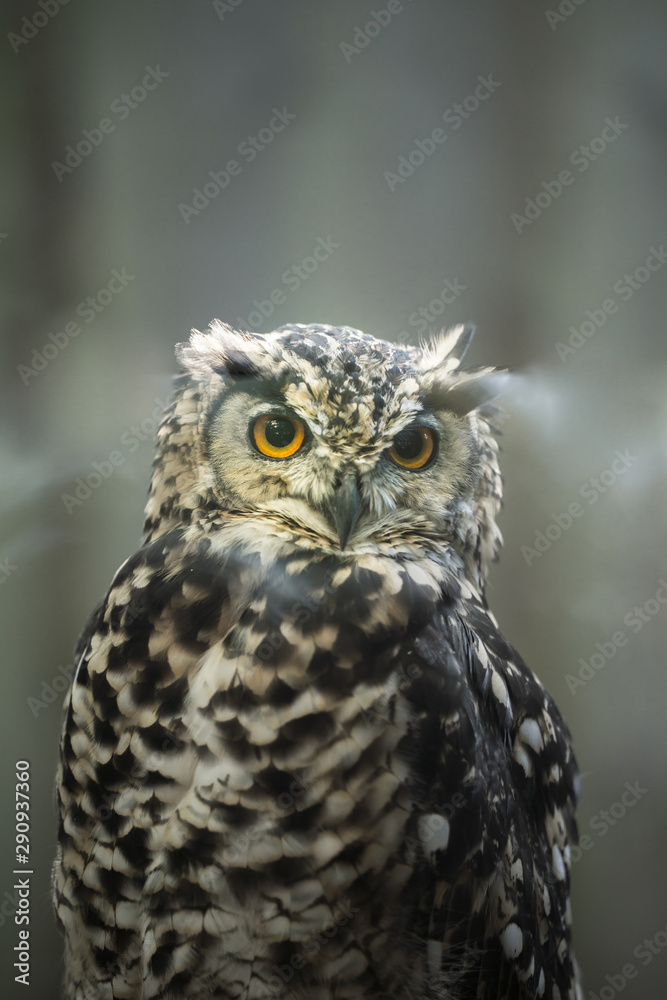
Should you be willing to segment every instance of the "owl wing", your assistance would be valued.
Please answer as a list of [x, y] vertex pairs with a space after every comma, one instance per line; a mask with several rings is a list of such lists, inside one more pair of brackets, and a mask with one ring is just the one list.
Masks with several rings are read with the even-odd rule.
[[[422, 766], [429, 793], [425, 799], [432, 813], [421, 811], [415, 835], [433, 875], [434, 890], [427, 903], [430, 972], [460, 986], [463, 994], [483, 1000], [498, 998], [561, 1000], [580, 996], [576, 967], [571, 948], [569, 889], [570, 845], [578, 840], [574, 815], [579, 778], [566, 727], [552, 699], [515, 650], [504, 639], [482, 600], [458, 598], [443, 605], [430, 634], [419, 639], [417, 651], [425, 673], [415, 684], [423, 704], [417, 708], [429, 716], [436, 697], [443, 710], [431, 724]], [[433, 746], [441, 746], [440, 755], [433, 755]]]

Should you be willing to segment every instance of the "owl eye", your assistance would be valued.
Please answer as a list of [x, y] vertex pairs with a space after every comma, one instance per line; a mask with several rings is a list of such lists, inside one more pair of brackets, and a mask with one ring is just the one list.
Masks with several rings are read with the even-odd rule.
[[305, 436], [305, 428], [303, 423], [298, 419], [282, 415], [274, 415], [268, 414], [258, 418], [251, 427], [252, 439], [257, 450], [263, 455], [273, 458], [288, 458], [295, 454], [302, 446]]
[[430, 428], [423, 426], [415, 426], [404, 430], [397, 435], [389, 451], [389, 455], [395, 463], [404, 468], [416, 470], [425, 468], [435, 456], [437, 439], [435, 434]]

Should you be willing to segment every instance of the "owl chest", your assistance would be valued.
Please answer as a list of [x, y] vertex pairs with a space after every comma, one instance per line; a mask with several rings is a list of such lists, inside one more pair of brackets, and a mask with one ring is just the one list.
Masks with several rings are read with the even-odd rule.
[[[399, 902], [414, 869], [405, 859], [409, 824], [414, 820], [415, 799], [412, 761], [403, 748], [416, 719], [406, 696], [406, 629], [411, 615], [398, 596], [402, 583], [398, 579], [387, 598], [379, 574], [354, 579], [350, 594], [317, 586], [311, 575], [304, 581], [287, 580], [247, 599], [234, 613], [235, 622], [200, 658], [190, 676], [183, 721], [192, 767], [181, 799], [167, 823], [154, 833], [155, 866], [168, 871], [176, 857], [180, 867], [166, 883], [165, 904], [181, 895], [185, 879], [201, 895], [206, 939], [224, 939], [225, 982], [244, 978], [248, 963], [270, 970], [287, 962], [305, 978], [317, 972], [324, 980], [362, 975], [374, 947], [379, 963], [407, 917]], [[210, 961], [220, 963], [219, 949]]]
[[290, 745], [275, 742], [254, 746], [247, 754], [226, 744], [218, 747], [215, 762], [196, 776], [191, 795], [192, 815], [179, 808], [184, 830], [190, 828], [205, 801], [208, 809], [207, 836], [199, 840], [191, 859], [189, 879], [195, 878], [208, 897], [203, 929], [209, 939], [223, 940], [224, 958], [214, 947], [201, 966], [227, 983], [245, 979], [251, 973], [277, 996], [289, 995], [288, 980], [308, 984], [373, 980], [372, 965], [385, 961], [387, 945], [403, 924], [399, 899], [413, 869], [401, 861], [407, 826], [414, 806], [408, 766], [399, 747], [409, 724], [393, 692], [371, 701], [367, 691], [358, 693], [367, 706], [363, 712], [340, 706], [329, 721], [305, 715], [293, 730]]
[[[413, 718], [400, 690], [403, 676], [397, 649], [384, 649], [382, 670], [354, 661], [325, 648], [322, 627], [315, 638], [295, 634], [298, 624], [292, 623], [271, 642], [246, 625], [205, 653], [191, 684], [188, 716], [184, 719], [198, 755], [190, 786], [164, 832], [174, 846], [187, 837], [195, 846], [192, 859], [200, 886], [224, 903], [251, 939], [306, 939], [329, 920], [350, 895], [383, 870], [400, 851], [413, 805], [410, 766], [400, 748]], [[208, 836], [195, 840], [187, 831], [204, 827]], [[319, 656], [320, 669], [308, 671], [323, 650], [327, 657]], [[272, 651], [262, 657], [262, 644]]]
[[306, 860], [318, 870], [357, 844], [368, 843], [371, 854], [380, 843], [393, 850], [410, 806], [410, 768], [399, 747], [410, 726], [410, 710], [400, 697], [398, 671], [391, 672], [381, 683], [358, 685], [333, 701], [322, 693], [306, 688], [285, 704], [271, 700], [270, 694], [281, 682], [262, 678], [265, 698], [258, 704], [247, 693], [254, 680], [254, 667], [237, 663], [224, 699], [219, 699], [213, 712], [207, 707], [193, 709], [188, 725], [196, 739], [200, 758], [195, 768], [188, 798], [207, 808], [207, 828], [219, 831], [224, 867], [273, 865], [281, 859]]

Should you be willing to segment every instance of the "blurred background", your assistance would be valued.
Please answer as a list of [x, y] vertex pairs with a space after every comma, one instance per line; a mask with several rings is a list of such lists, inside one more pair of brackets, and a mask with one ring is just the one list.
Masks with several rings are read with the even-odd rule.
[[[666, 624], [666, 295], [667, 7], [651, 0], [568, 0], [498, 4], [433, 0], [279, 4], [265, 0], [6, 2], [0, 14], [0, 101], [4, 114], [0, 214], [2, 353], [0, 603], [3, 641], [0, 902], [2, 996], [57, 997], [62, 947], [49, 906], [49, 876], [55, 841], [53, 786], [63, 694], [77, 634], [120, 563], [137, 548], [158, 416], [169, 396], [174, 344], [215, 317], [262, 333], [289, 321], [348, 324], [389, 340], [417, 343], [421, 334], [467, 319], [479, 326], [469, 362], [510, 366], [521, 374], [501, 417], [506, 503], [500, 520], [506, 544], [488, 595], [504, 631], [553, 693], [572, 731], [583, 776], [580, 822], [583, 849], [573, 855], [574, 940], [589, 998], [661, 999], [667, 979]], [[29, 761], [31, 780], [31, 975], [29, 991], [14, 983], [14, 763]]]

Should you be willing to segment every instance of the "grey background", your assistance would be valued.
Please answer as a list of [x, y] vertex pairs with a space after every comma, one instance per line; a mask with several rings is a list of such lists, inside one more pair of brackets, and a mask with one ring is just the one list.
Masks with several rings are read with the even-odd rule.
[[[61, 948], [47, 898], [55, 827], [52, 797], [63, 681], [76, 636], [118, 565], [137, 545], [152, 453], [152, 414], [168, 394], [174, 344], [216, 317], [236, 323], [279, 287], [287, 298], [257, 329], [265, 331], [287, 321], [349, 324], [390, 340], [419, 339], [411, 314], [438, 298], [447, 278], [466, 288], [430, 325], [435, 328], [466, 319], [479, 325], [470, 361], [513, 366], [521, 375], [508, 401], [502, 444], [507, 501], [501, 519], [506, 549], [493, 572], [490, 600], [505, 632], [551, 689], [571, 728], [584, 776], [579, 822], [591, 845], [572, 868], [575, 939], [588, 993], [610, 997], [621, 968], [631, 962], [638, 972], [620, 991], [627, 1000], [664, 997], [667, 951], [632, 953], [646, 939], [667, 942], [665, 757], [665, 608], [654, 599], [665, 577], [666, 467], [665, 266], [624, 300], [613, 287], [667, 240], [664, 192], [667, 109], [666, 7], [649, 1], [560, 3], [570, 14], [550, 23], [547, 3], [406, 2], [364, 49], [346, 56], [341, 49], [384, 3], [244, 0], [228, 12], [210, 2], [71, 0], [27, 40], [10, 41], [41, 8], [36, 2], [4, 4], [0, 32], [3, 145], [0, 220], [2, 379], [0, 609], [3, 641], [0, 902], [3, 996], [56, 997]], [[11, 916], [14, 761], [28, 758], [32, 776], [31, 986], [14, 986], [10, 955], [18, 935]], [[187, 225], [178, 209], [233, 157], [242, 171]], [[393, 193], [384, 176], [439, 126], [448, 137]], [[511, 218], [566, 168], [574, 180], [519, 233]], [[59, 181], [52, 166], [107, 116], [116, 127]], [[284, 107], [297, 117], [250, 163], [237, 150]], [[109, 108], [157, 65], [169, 75], [123, 120]], [[62, 498], [116, 450], [123, 459], [83, 503], [67, 508]], [[76, 310], [124, 268], [133, 280], [88, 324]], [[319, 236], [340, 244], [295, 291], [281, 277], [311, 254]], [[619, 308], [562, 361], [557, 347], [609, 298]], [[455, 130], [442, 115], [474, 92], [480, 75], [501, 84]], [[628, 126], [581, 172], [570, 155], [600, 135], [607, 117]], [[521, 552], [575, 501], [583, 512], [540, 556]], [[50, 339], [78, 318], [82, 331], [32, 375], [25, 375]], [[598, 643], [615, 652], [585, 685], [569, 684]], [[603, 493], [589, 483], [627, 449], [632, 459]], [[635, 632], [623, 619], [648, 601], [647, 619]], [[631, 806], [620, 804], [626, 782], [639, 785], [639, 799]], [[628, 641], [615, 649], [611, 637], [621, 629]]]

